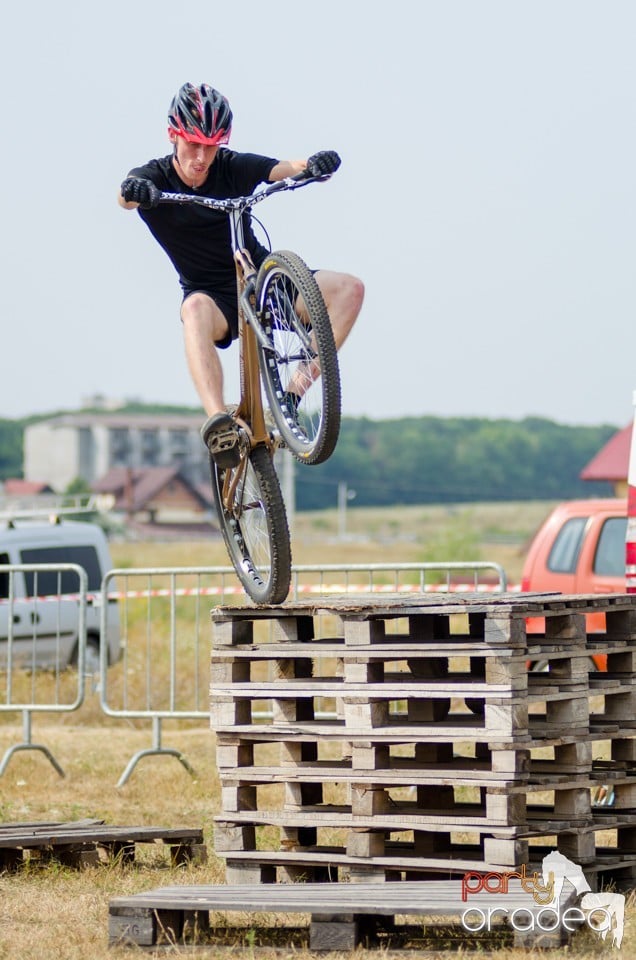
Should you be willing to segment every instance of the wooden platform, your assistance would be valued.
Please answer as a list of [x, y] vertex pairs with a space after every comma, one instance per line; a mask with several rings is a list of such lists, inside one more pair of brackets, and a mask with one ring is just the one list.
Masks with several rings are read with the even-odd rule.
[[[226, 862], [227, 883], [310, 881], [390, 881], [459, 877], [466, 870], [496, 871], [530, 863], [548, 843], [576, 862], [585, 863], [598, 883], [612, 878], [608, 864], [617, 865], [620, 884], [636, 881], [636, 597], [626, 595], [484, 594], [371, 595], [364, 597], [313, 597], [275, 607], [218, 607], [212, 613], [211, 723], [217, 737], [217, 763], [221, 784], [221, 810], [215, 818], [215, 850]], [[607, 773], [615, 803], [597, 812], [591, 801]], [[587, 638], [585, 613], [605, 613], [606, 632]], [[590, 672], [590, 652], [607, 655], [608, 673]], [[616, 831], [615, 857], [604, 855], [606, 829]], [[543, 634], [527, 634], [528, 617], [545, 621]], [[544, 669], [534, 673], [528, 666], [539, 661]], [[598, 755], [608, 756], [605, 767], [597, 765]], [[601, 741], [611, 742], [610, 751], [600, 751]]]
[[91, 819], [67, 822], [7, 823], [0, 824], [0, 870], [16, 870], [26, 859], [55, 860], [69, 866], [79, 867], [97, 864], [102, 860], [131, 863], [135, 858], [136, 847], [140, 844], [162, 844], [169, 848], [170, 859], [173, 866], [195, 859], [203, 861], [207, 853], [201, 829], [174, 829], [162, 827], [130, 826], [111, 826], [100, 820]]
[[[471, 939], [470, 927], [475, 930], [489, 910], [500, 909], [492, 924], [492, 933], [502, 932], [501, 918], [504, 913], [509, 917], [517, 910], [524, 911], [518, 925], [532, 928], [517, 932], [512, 926], [512, 942], [517, 946], [559, 947], [566, 942], [567, 932], [561, 923], [553, 931], [542, 931], [536, 921], [540, 911], [545, 910], [521, 885], [520, 880], [510, 880], [508, 893], [495, 895], [485, 892], [470, 894], [462, 901], [462, 881], [438, 881], [391, 884], [340, 884], [336, 883], [212, 885], [162, 888], [131, 896], [112, 899], [109, 905], [109, 945], [134, 945], [138, 947], [151, 947], [161, 943], [208, 942], [212, 931], [229, 928], [225, 918], [213, 915], [219, 913], [264, 914], [282, 915], [298, 914], [310, 917], [309, 947], [313, 950], [349, 950], [365, 939], [374, 941], [381, 930], [396, 934], [395, 919], [420, 918], [433, 924], [432, 930], [450, 920], [455, 924], [464, 944]], [[560, 915], [575, 903], [573, 888], [566, 884], [567, 890], [562, 893], [559, 908]], [[238, 938], [241, 929], [238, 925], [233, 931]], [[544, 916], [541, 920], [546, 927], [549, 920]], [[250, 917], [249, 928], [253, 928], [254, 920]]]

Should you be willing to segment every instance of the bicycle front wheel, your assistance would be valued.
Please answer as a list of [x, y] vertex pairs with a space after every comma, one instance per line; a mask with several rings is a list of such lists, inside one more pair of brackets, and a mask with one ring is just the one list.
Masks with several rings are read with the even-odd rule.
[[322, 295], [314, 277], [304, 262], [296, 255], [287, 251], [269, 254], [259, 269], [256, 284], [256, 300], [257, 316], [270, 344], [266, 347], [259, 343], [261, 374], [268, 402], [283, 442], [299, 461], [306, 464], [315, 464], [325, 461], [333, 452], [339, 435], [341, 407], [340, 380], [337, 353], [330, 321]]
[[265, 446], [257, 446], [234, 468], [220, 469], [211, 458], [212, 488], [215, 505], [225, 543], [234, 568], [249, 597], [256, 603], [281, 603], [287, 598], [291, 577], [291, 553], [289, 531], [283, 498], [270, 453]]

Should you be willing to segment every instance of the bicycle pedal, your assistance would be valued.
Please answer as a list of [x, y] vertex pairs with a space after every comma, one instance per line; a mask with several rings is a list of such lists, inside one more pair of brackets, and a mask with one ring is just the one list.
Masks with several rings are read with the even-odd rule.
[[239, 432], [234, 426], [230, 429], [215, 431], [210, 433], [206, 439], [206, 445], [211, 456], [219, 467], [226, 469], [234, 467], [239, 464], [241, 456], [239, 442]]
[[239, 465], [241, 458], [241, 452], [237, 437], [230, 443], [224, 442], [225, 436], [219, 438], [220, 442], [216, 442], [209, 448], [211, 456], [217, 466], [221, 469], [232, 469]]
[[215, 454], [230, 450], [238, 444], [238, 431], [234, 429], [223, 432], [218, 432], [209, 436], [207, 443], [210, 453]]

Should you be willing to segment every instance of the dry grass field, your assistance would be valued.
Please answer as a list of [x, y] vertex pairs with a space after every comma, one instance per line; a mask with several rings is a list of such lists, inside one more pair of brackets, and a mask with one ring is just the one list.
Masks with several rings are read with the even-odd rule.
[[[223, 865], [213, 854], [212, 823], [220, 804], [214, 754], [214, 738], [206, 724], [167, 725], [171, 747], [181, 749], [196, 771], [192, 778], [173, 757], [151, 758], [142, 761], [128, 783], [120, 789], [115, 785], [131, 755], [149, 745], [148, 728], [101, 716], [96, 694], [90, 694], [80, 711], [56, 717], [40, 716], [34, 724], [33, 740], [46, 743], [67, 773], [62, 780], [40, 752], [16, 753], [0, 780], [0, 822], [64, 821], [98, 817], [110, 824], [203, 828], [209, 852], [207, 863], [172, 868], [163, 844], [138, 844], [135, 863], [106, 862], [78, 870], [33, 858], [15, 873], [0, 873], [0, 959], [43, 960], [117, 960], [144, 955], [215, 957], [231, 954], [243, 957], [310, 957], [303, 934], [295, 938], [283, 933], [261, 945], [259, 929], [266, 923], [284, 923], [284, 918], [243, 916], [244, 933], [198, 948], [170, 946], [149, 950], [107, 946], [109, 899], [161, 886], [223, 883]], [[348, 510], [346, 537], [339, 536], [337, 513], [298, 517], [293, 530], [296, 563], [326, 563], [455, 559], [488, 559], [504, 565], [511, 583], [518, 582], [526, 542], [548, 511], [549, 503], [443, 507], [418, 507], [392, 511]], [[192, 543], [119, 543], [112, 545], [115, 566], [226, 565], [222, 543], [199, 541]], [[612, 946], [587, 933], [575, 938], [567, 953], [581, 958], [612, 951]], [[19, 738], [20, 716], [0, 713], [0, 755]], [[630, 896], [625, 937], [620, 954], [628, 960], [636, 960], [636, 935], [632, 932], [634, 909]], [[422, 955], [423, 943], [399, 952], [389, 951], [396, 956]], [[505, 949], [500, 954], [518, 960], [534, 952]], [[378, 956], [378, 952], [359, 948], [356, 957]], [[427, 955], [436, 955], [429, 945]]]
[[[554, 504], [550, 502], [539, 501], [524, 503], [504, 503], [415, 506], [380, 509], [369, 508], [347, 509], [344, 534], [341, 529], [342, 518], [336, 510], [297, 515], [292, 525], [292, 549], [294, 564], [400, 562], [458, 560], [484, 560], [498, 562], [506, 570], [510, 583], [518, 583], [528, 542]], [[228, 561], [222, 539], [203, 540], [187, 543], [117, 543], [111, 548], [116, 566], [226, 565]]]

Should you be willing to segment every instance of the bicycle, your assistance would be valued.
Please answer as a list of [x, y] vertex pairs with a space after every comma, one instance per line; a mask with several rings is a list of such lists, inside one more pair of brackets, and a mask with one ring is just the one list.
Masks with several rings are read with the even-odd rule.
[[[277, 604], [286, 600], [291, 580], [291, 545], [285, 505], [272, 458], [278, 446], [285, 446], [299, 462], [309, 465], [324, 462], [335, 449], [340, 429], [340, 380], [337, 354], [329, 316], [314, 276], [300, 257], [289, 251], [270, 252], [257, 270], [245, 248], [243, 219], [255, 205], [275, 193], [297, 188], [330, 178], [302, 173], [271, 184], [249, 196], [221, 200], [192, 194], [161, 193], [159, 203], [194, 204], [229, 215], [231, 244], [236, 266], [239, 321], [240, 400], [232, 414], [238, 426], [239, 465], [221, 467], [210, 454], [212, 490], [220, 526], [232, 564], [248, 596], [258, 604]], [[261, 384], [262, 381], [274, 424], [266, 423]], [[289, 407], [290, 392], [301, 397], [297, 409]]]

